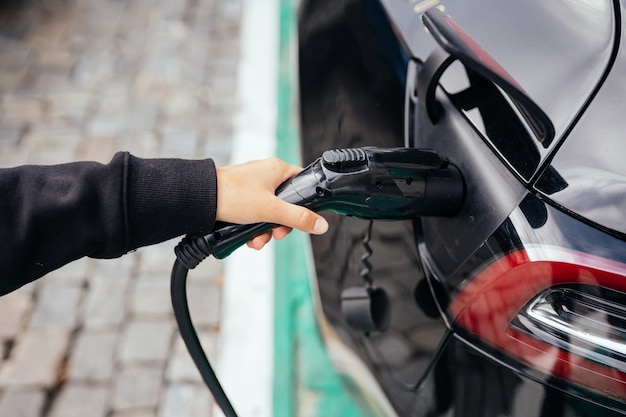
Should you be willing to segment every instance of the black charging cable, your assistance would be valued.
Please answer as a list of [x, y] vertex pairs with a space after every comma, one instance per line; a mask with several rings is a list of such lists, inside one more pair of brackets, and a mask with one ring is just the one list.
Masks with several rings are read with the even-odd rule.
[[237, 417], [236, 413], [224, 391], [202, 347], [192, 322], [188, 304], [186, 286], [188, 271], [194, 268], [203, 260], [211, 254], [210, 248], [203, 236], [186, 236], [175, 249], [177, 258], [173, 266], [171, 277], [171, 297], [174, 314], [178, 325], [181, 336], [189, 352], [205, 383], [210, 390], [218, 405], [222, 410], [226, 417]]
[[[301, 205], [315, 211], [329, 210], [341, 214], [369, 220], [379, 219], [390, 220], [412, 219], [418, 216], [452, 216], [458, 211], [463, 203], [465, 191], [464, 181], [458, 169], [433, 151], [413, 148], [381, 148], [365, 147], [361, 148], [328, 151], [298, 174], [279, 186], [275, 192], [278, 197], [289, 203]], [[191, 321], [186, 296], [186, 278], [189, 269], [193, 269], [209, 255], [221, 260], [255, 236], [270, 230], [276, 225], [266, 223], [244, 224], [233, 224], [223, 223], [208, 235], [192, 235], [185, 237], [175, 249], [177, 260], [172, 271], [171, 292], [175, 316], [183, 339], [204, 380], [227, 417], [237, 417], [206, 357]], [[342, 294], [342, 310], [345, 316], [352, 319], [353, 327], [366, 331], [384, 330], [388, 322], [388, 299], [382, 288], [374, 288], [369, 274], [371, 270], [368, 260], [371, 250], [368, 237], [363, 246], [370, 251], [363, 259], [365, 285], [346, 289]]]

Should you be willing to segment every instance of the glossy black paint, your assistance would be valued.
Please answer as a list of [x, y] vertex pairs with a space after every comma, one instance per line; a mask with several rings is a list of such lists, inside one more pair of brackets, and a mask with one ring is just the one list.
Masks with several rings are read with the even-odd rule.
[[[436, 123], [439, 111], [436, 101], [435, 94], [442, 74], [455, 60], [459, 60], [467, 71], [468, 75], [495, 85], [507, 94], [511, 102], [510, 106], [517, 108], [519, 114], [525, 121], [528, 128], [544, 148], [548, 148], [554, 139], [554, 127], [548, 117], [512, 76], [475, 41], [449, 16], [435, 8], [431, 8], [422, 15], [423, 24], [439, 45], [428, 57], [418, 74], [417, 94], [421, 102], [425, 107], [432, 123]], [[500, 105], [507, 106], [505, 101]]]
[[[554, 125], [557, 138], [562, 138], [599, 86], [611, 64], [617, 49], [617, 35], [621, 32], [620, 22], [616, 18], [615, 10], [620, 8], [618, 0], [584, 1], [554, 1], [530, 0], [521, 2], [485, 0], [466, 1], [462, 0], [416, 1], [381, 0], [410, 57], [423, 62], [436, 45], [431, 35], [425, 31], [420, 15], [435, 3], [440, 7], [516, 80], [547, 114]], [[553, 148], [540, 149], [541, 160], [545, 160]]]
[[413, 416], [432, 416], [445, 415], [458, 417], [535, 416], [572, 416], [583, 417], [601, 416], [606, 417], [623, 415], [617, 410], [591, 403], [564, 391], [558, 380], [549, 380], [541, 381], [521, 375], [510, 366], [506, 366], [495, 356], [490, 356], [485, 350], [477, 348], [460, 337], [455, 336], [450, 338], [443, 352], [425, 381], [422, 390], [432, 391], [432, 397], [418, 397], [406, 410], [400, 410], [400, 415]]
[[[611, 222], [618, 219], [623, 178], [610, 140], [618, 142], [617, 133], [608, 135], [599, 154], [592, 134], [602, 122], [607, 132], [615, 119], [622, 100], [604, 90], [609, 85], [617, 93], [622, 90], [607, 71], [620, 69], [620, 58], [613, 64], [620, 29], [619, 2], [539, 1], [512, 2], [451, 0], [439, 2], [448, 14], [517, 81], [554, 122], [556, 139], [546, 148], [526, 133], [516, 114], [498, 89], [482, 77], [462, 68], [449, 68], [435, 94], [443, 113], [434, 125], [415, 95], [415, 78], [436, 44], [419, 19], [421, 2], [383, 0], [349, 1], [303, 1], [301, 10], [300, 43], [302, 145], [305, 162], [310, 162], [325, 149], [360, 146], [408, 146], [432, 149], [455, 164], [465, 179], [467, 197], [456, 215], [446, 218], [427, 218], [398, 222], [374, 222], [372, 234], [372, 280], [390, 296], [392, 314], [388, 331], [365, 334], [351, 330], [340, 313], [340, 295], [343, 288], [360, 284], [362, 240], [368, 228], [365, 221], [329, 214], [331, 229], [327, 235], [312, 237], [322, 314], [345, 345], [365, 363], [400, 416], [593, 416], [626, 414], [623, 402], [533, 369], [455, 325], [447, 306], [470, 277], [496, 258], [523, 248], [555, 247], [589, 254], [626, 264], [626, 244]], [[590, 184], [569, 185], [580, 161], [586, 157], [586, 168], [602, 169], [611, 152], [610, 166], [615, 193], [600, 193], [595, 201], [586, 203], [595, 217], [572, 207], [583, 202]], [[607, 100], [595, 113], [593, 98]], [[601, 111], [612, 101], [619, 104], [613, 112]], [[578, 200], [566, 199], [566, 193], [577, 194]], [[542, 175], [538, 188], [537, 193], [533, 182]], [[568, 166], [568, 153], [576, 155]], [[357, 371], [346, 378], [360, 378]], [[600, 210], [605, 203], [611, 210]]]
[[444, 95], [440, 93], [439, 101], [444, 109], [441, 119], [435, 130], [424, 111], [418, 111], [415, 117], [416, 129], [416, 146], [430, 148], [444, 155], [456, 164], [462, 173], [466, 184], [466, 201], [456, 216], [449, 218], [422, 219], [421, 224], [422, 239], [427, 242], [430, 255], [440, 270], [446, 274], [458, 269], [467, 259], [506, 219], [523, 198], [526, 192], [525, 188], [489, 148], [478, 134], [461, 117], [455, 116], [455, 108]]
[[[626, 83], [626, 54], [620, 53], [617, 57], [613, 68], [590, 106], [568, 136], [551, 163], [552, 170], [545, 172], [538, 181], [537, 188], [551, 200], [587, 220], [607, 229], [622, 237], [626, 237], [626, 165], [623, 157], [626, 153], [626, 143], [624, 139]], [[550, 187], [555, 181], [555, 171], [567, 184], [554, 192]], [[626, 41], [623, 31], [620, 35], [620, 45], [622, 50]]]
[[[429, 283], [437, 289], [432, 293], [437, 294], [437, 302], [451, 324], [452, 320], [447, 309], [450, 301], [472, 273], [494, 258], [494, 254], [510, 253], [523, 248], [563, 248], [623, 263], [626, 263], [626, 242], [589, 226], [551, 206], [532, 194], [526, 194], [523, 200], [507, 219], [466, 261], [462, 267], [450, 274], [442, 273], [429, 255], [426, 242], [421, 242], [423, 259], [427, 274], [432, 279]], [[522, 413], [505, 415], [571, 415], [561, 409], [562, 414], [545, 414], [543, 401], [553, 401], [558, 398], [560, 402], [577, 405], [578, 411], [572, 415], [622, 415], [626, 414], [623, 402], [612, 398], [598, 395], [554, 377], [534, 370], [497, 350], [460, 328], [455, 328], [456, 339], [466, 345], [465, 350], [471, 351], [475, 361], [479, 357], [493, 369], [504, 368], [497, 371], [506, 374], [516, 374], [519, 386], [538, 383], [544, 384], [542, 397], [516, 398], [518, 392], [511, 392], [508, 402], [524, 402], [527, 407], [541, 408], [542, 414], [526, 414], [527, 410]], [[490, 381], [480, 379], [481, 370], [474, 378], [473, 387], [484, 396], [491, 391]], [[473, 375], [467, 375], [456, 366], [450, 366], [452, 378], [467, 378]], [[481, 411], [476, 411], [477, 415], [486, 415]], [[497, 402], [503, 398], [493, 398]]]

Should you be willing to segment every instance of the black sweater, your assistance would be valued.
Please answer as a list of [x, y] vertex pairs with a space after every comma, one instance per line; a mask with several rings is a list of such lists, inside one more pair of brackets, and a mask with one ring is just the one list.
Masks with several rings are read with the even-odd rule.
[[217, 181], [213, 160], [141, 159], [126, 153], [117, 153], [108, 165], [91, 162], [80, 162], [51, 166], [25, 166], [0, 170], [0, 295], [5, 294], [65, 264], [85, 256], [97, 258], [115, 258], [139, 247], [149, 245], [191, 232], [209, 233], [214, 227], [217, 204]]

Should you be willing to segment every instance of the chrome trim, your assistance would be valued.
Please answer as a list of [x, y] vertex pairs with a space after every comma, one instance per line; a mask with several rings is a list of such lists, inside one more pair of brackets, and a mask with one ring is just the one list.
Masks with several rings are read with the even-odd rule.
[[[614, 368], [626, 373], [626, 305], [569, 288], [550, 288], [536, 296], [517, 316], [512, 323], [513, 327], [529, 334], [537, 339], [588, 359]], [[611, 290], [602, 290], [621, 294]]]

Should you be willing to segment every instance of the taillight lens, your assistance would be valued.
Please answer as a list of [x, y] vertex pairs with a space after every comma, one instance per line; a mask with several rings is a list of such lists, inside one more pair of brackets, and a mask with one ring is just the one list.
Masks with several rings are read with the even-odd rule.
[[542, 248], [536, 247], [514, 252], [496, 260], [467, 282], [449, 306], [456, 323], [483, 341], [538, 370], [596, 391], [622, 399], [626, 398], [626, 293], [626, 265], [599, 257], [558, 248]]
[[[558, 287], [544, 291], [533, 299], [516, 317], [513, 322], [513, 327], [535, 337], [592, 361], [608, 365], [622, 372], [626, 372], [626, 309], [623, 303], [624, 294], [607, 289], [600, 292], [608, 298], [587, 293], [580, 290], [566, 287]], [[591, 287], [590, 292], [596, 292]]]

